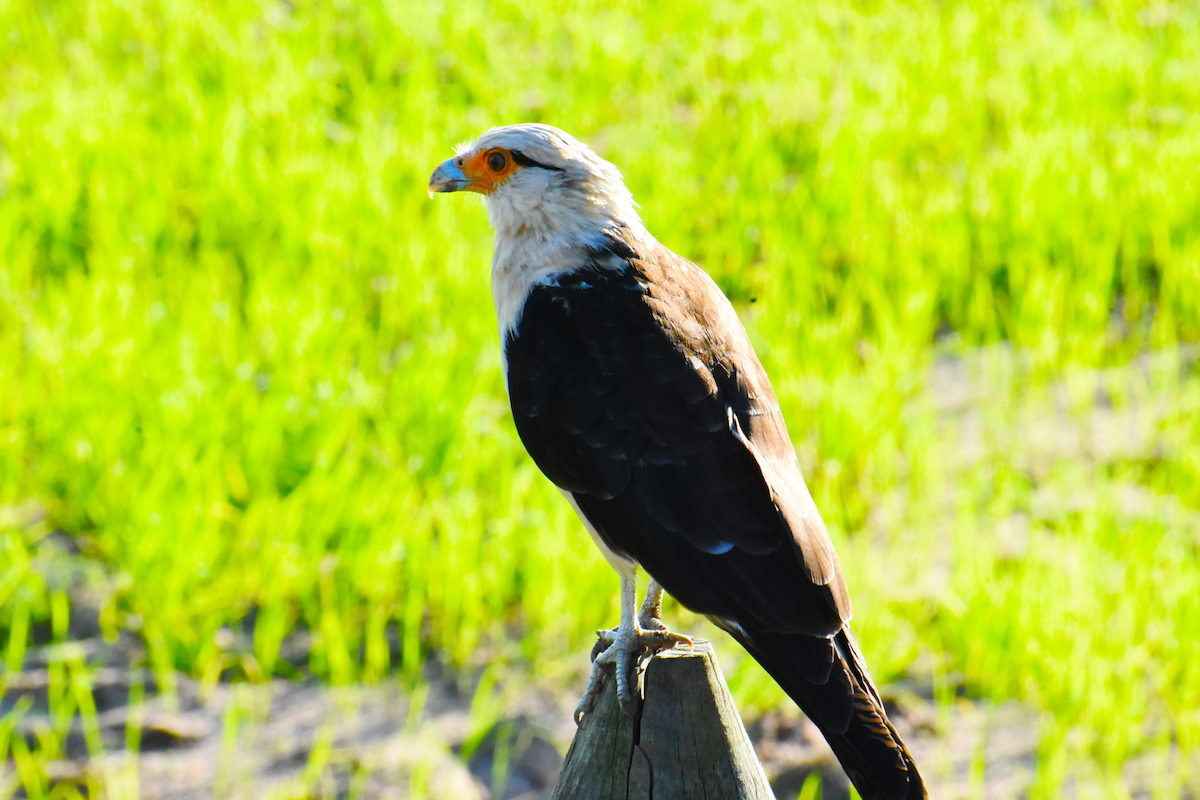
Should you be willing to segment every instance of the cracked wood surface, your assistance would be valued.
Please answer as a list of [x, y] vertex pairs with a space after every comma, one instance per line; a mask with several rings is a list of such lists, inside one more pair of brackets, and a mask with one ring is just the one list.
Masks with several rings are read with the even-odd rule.
[[693, 798], [741, 800], [774, 800], [774, 796], [737, 711], [709, 642], [697, 639], [694, 648], [678, 647], [659, 654], [650, 660], [643, 679], [643, 699], [637, 720], [622, 716], [609, 670], [594, 712], [582, 720], [568, 753], [552, 798], [556, 800], [627, 800]]

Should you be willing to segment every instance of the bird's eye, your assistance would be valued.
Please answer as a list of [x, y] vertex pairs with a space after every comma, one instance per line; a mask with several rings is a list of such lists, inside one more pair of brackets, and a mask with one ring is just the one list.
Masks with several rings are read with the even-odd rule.
[[494, 151], [487, 156], [487, 164], [491, 172], [498, 173], [504, 170], [507, 165], [508, 161], [506, 154], [500, 151]]

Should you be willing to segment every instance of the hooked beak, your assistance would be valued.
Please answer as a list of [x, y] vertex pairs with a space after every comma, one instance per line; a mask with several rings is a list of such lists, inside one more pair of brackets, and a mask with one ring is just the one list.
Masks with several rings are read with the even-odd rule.
[[430, 199], [437, 192], [455, 192], [465, 190], [471, 181], [462, 171], [452, 158], [439, 165], [431, 176], [428, 187]]

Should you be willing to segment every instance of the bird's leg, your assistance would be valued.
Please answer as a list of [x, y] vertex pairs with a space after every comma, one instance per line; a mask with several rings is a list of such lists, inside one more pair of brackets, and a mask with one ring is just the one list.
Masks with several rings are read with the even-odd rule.
[[663, 590], [660, 584], [655, 579], [650, 578], [649, 585], [638, 615], [638, 622], [643, 629], [650, 631], [668, 631], [661, 618]]
[[655, 631], [663, 631], [667, 629], [661, 618], [663, 590], [661, 586], [652, 576], [649, 581], [649, 585], [638, 615], [638, 621], [643, 629]]
[[583, 716], [591, 712], [603, 684], [603, 677], [606, 665], [621, 660], [615, 669], [618, 699], [623, 711], [632, 717], [627, 705], [636, 713], [636, 703], [628, 687], [629, 668], [622, 668], [631, 658], [636, 659], [636, 654], [631, 646], [635, 637], [635, 626], [636, 586], [634, 582], [634, 572], [620, 574], [621, 584], [621, 619], [617, 630], [597, 630], [598, 640], [591, 653], [593, 665], [588, 684], [574, 712], [574, 718], [578, 726]]
[[613, 664], [615, 669], [618, 701], [624, 714], [631, 718], [636, 715], [641, 673], [644, 662], [657, 653], [682, 643], [692, 645], [692, 639], [670, 632], [661, 619], [662, 587], [652, 579], [640, 612], [635, 615], [636, 599], [636, 585], [631, 573], [621, 575], [621, 621], [618, 629], [597, 631], [598, 640], [592, 651], [593, 668], [587, 688], [576, 709], [574, 716], [577, 724], [591, 710], [601, 689], [604, 669], [609, 664]]
[[638, 615], [637, 621], [642, 639], [652, 641], [655, 653], [683, 643], [690, 647], [694, 646], [693, 640], [689, 637], [671, 632], [661, 618], [663, 589], [655, 579], [650, 578], [648, 589]]

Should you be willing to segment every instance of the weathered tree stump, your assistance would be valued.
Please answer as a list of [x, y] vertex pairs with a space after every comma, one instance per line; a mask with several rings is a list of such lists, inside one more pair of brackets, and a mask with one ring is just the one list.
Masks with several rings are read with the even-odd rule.
[[571, 745], [552, 796], [553, 800], [683, 800], [693, 798], [727, 798], [731, 800], [774, 800], [774, 796], [735, 707], [709, 641], [696, 640], [694, 648], [677, 647], [659, 654], [650, 660], [644, 678], [643, 700], [637, 719], [629, 719], [621, 713], [610, 669], [593, 712], [583, 718]]

